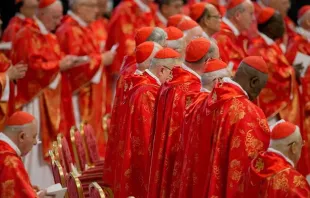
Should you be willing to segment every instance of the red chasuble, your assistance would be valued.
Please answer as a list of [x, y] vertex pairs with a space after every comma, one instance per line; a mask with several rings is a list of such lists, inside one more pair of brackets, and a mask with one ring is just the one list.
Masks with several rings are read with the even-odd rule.
[[[17, 35], [13, 43], [12, 63], [15, 64], [23, 62], [29, 66], [25, 77], [17, 81], [17, 95], [15, 99], [15, 108], [20, 109], [25, 105], [31, 102], [34, 98], [39, 97], [40, 109], [40, 123], [42, 138], [44, 157], [48, 157], [48, 150], [52, 147], [52, 143], [56, 138], [59, 132], [60, 118], [60, 104], [61, 100], [60, 93], [60, 83], [54, 88], [48, 87], [56, 78], [59, 74], [59, 63], [63, 55], [58, 42], [56, 36], [50, 33], [43, 34], [35, 21], [26, 19], [25, 25]], [[9, 91], [14, 93], [14, 89]]]
[[189, 142], [185, 152], [180, 191], [180, 197], [243, 197], [244, 177], [244, 173], [246, 173], [252, 159], [261, 151], [267, 149], [269, 142], [269, 128], [266, 119], [262, 110], [251, 102], [243, 90], [238, 86], [229, 82], [224, 82], [220, 81], [215, 86], [213, 90], [202, 104], [200, 110], [197, 116], [197, 127], [199, 130], [190, 133]]
[[118, 142], [119, 135], [118, 131], [121, 126], [120, 124], [120, 119], [123, 114], [122, 106], [124, 98], [124, 93], [128, 88], [128, 84], [125, 84], [125, 79], [130, 76], [134, 74], [137, 69], [136, 63], [135, 56], [126, 56], [121, 70], [121, 73], [117, 82], [116, 91], [112, 112], [111, 117], [111, 128], [109, 132], [109, 136], [107, 144], [105, 160], [104, 173], [104, 177], [106, 182], [113, 184], [114, 182], [114, 172], [116, 164], [117, 150], [116, 150]]
[[119, 74], [119, 72], [124, 56], [128, 55], [133, 53], [135, 48], [135, 41], [134, 39], [135, 35], [135, 31], [142, 27], [151, 26], [155, 26], [155, 21], [154, 19], [156, 7], [152, 4], [150, 4], [150, 12], [143, 12], [135, 2], [134, 0], [125, 0], [120, 3], [114, 10], [110, 21], [108, 33], [109, 37], [107, 43], [106, 48], [109, 49], [115, 44], [119, 44], [117, 51], [117, 55], [116, 55], [112, 65], [109, 68], [111, 74]]
[[269, 72], [269, 76], [267, 84], [260, 94], [258, 98], [258, 103], [264, 112], [268, 119], [279, 114], [280, 118], [293, 123], [300, 126], [300, 118], [301, 114], [300, 109], [299, 92], [297, 83], [295, 77], [295, 73], [293, 67], [289, 63], [281, 50], [277, 44], [273, 43], [269, 45], [266, 42], [261, 36], [253, 41], [253, 43], [248, 51], [249, 55], [259, 55], [263, 57], [267, 64]]
[[[148, 168], [149, 150], [148, 152], [151, 129], [151, 126], [154, 114], [155, 101], [157, 94], [157, 92], [160, 86], [156, 80], [146, 72], [142, 76], [146, 79], [141, 80], [130, 92], [128, 96], [129, 102], [126, 109], [124, 119], [124, 127], [121, 133], [120, 137], [124, 137], [124, 151], [120, 154], [125, 156], [122, 161], [118, 160], [118, 161], [122, 166], [120, 170], [121, 178], [118, 178], [120, 182], [121, 188], [119, 197], [127, 197], [131, 195], [137, 198], [146, 198], [148, 178], [147, 174], [149, 167]], [[119, 140], [123, 142], [123, 139]]]
[[[102, 17], [100, 18], [99, 18], [90, 25], [91, 30], [93, 31], [99, 43], [100, 51], [103, 52], [105, 51], [105, 46], [108, 35], [107, 34], [108, 20]], [[98, 86], [96, 87], [100, 89], [95, 91], [96, 92], [103, 92], [103, 104], [105, 104], [106, 108], [107, 109], [103, 112], [110, 112], [111, 110], [112, 96], [112, 90], [111, 83], [107, 78], [107, 73], [106, 68], [103, 68], [102, 79], [102, 87]], [[102, 151], [99, 153], [103, 154]], [[101, 155], [101, 157], [105, 157], [103, 156]]]
[[[2, 93], [4, 92], [6, 84], [11, 82], [7, 82], [6, 71], [10, 66], [11, 64], [10, 60], [4, 54], [0, 52], [0, 98], [2, 97]], [[4, 123], [7, 117], [8, 111], [8, 102], [0, 102], [0, 130], [2, 130], [4, 126]]]
[[71, 126], [76, 125], [73, 112], [72, 99], [73, 94], [77, 94], [79, 103], [79, 113], [81, 117], [81, 121], [86, 121], [94, 127], [95, 135], [97, 138], [97, 143], [100, 150], [100, 155], [104, 156], [105, 143], [102, 125], [102, 118], [105, 113], [105, 104], [103, 98], [104, 94], [103, 87], [103, 81], [102, 74], [100, 79], [95, 81], [94, 83], [93, 78], [100, 69], [103, 72], [101, 51], [95, 34], [89, 27], [85, 27], [81, 25], [70, 16], [68, 15], [64, 17], [61, 25], [57, 30], [56, 34], [59, 40], [62, 49], [67, 55], [88, 56], [90, 59], [90, 63], [85, 64], [75, 67], [63, 72], [62, 79], [62, 97], [65, 114], [65, 120], [67, 123], [67, 131]]
[[273, 198], [287, 197], [292, 198], [303, 198], [310, 197], [310, 188], [308, 183], [304, 176], [303, 176], [298, 172], [292, 166], [284, 157], [277, 153], [270, 150], [266, 152], [262, 152], [253, 160], [249, 169], [249, 174], [247, 177], [247, 184], [245, 190], [246, 197], [250, 197], [255, 195], [255, 197], [264, 198], [264, 197]]
[[195, 75], [180, 67], [173, 68], [173, 79], [170, 81], [162, 85], [158, 93], [157, 102], [155, 109], [155, 116], [153, 122], [153, 128], [150, 145], [151, 149], [151, 157], [150, 164], [151, 166], [149, 176], [148, 198], [168, 197], [172, 193], [176, 193], [179, 181], [176, 180], [177, 172], [172, 171], [179, 165], [176, 163], [177, 155], [180, 150], [180, 139], [182, 132], [182, 128], [186, 104], [186, 94], [193, 92], [199, 92], [201, 87], [200, 79]]
[[246, 49], [244, 41], [246, 40], [244, 37], [240, 36], [236, 36], [232, 30], [226, 23], [222, 22], [221, 25], [221, 30], [218, 32], [213, 36], [216, 40], [219, 48], [220, 54], [221, 59], [229, 65], [230, 61], [233, 67], [232, 68], [233, 73], [236, 71], [240, 63], [246, 55], [245, 50]]
[[0, 190], [0, 198], [36, 198], [37, 196], [34, 190], [31, 185], [29, 177], [24, 167], [21, 157], [17, 155], [16, 151], [12, 148], [5, 142], [0, 140], [0, 181], [1, 185]]

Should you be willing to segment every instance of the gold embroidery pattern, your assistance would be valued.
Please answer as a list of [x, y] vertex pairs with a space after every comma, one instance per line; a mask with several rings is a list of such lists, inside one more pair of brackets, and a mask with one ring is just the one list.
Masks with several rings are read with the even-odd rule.
[[232, 141], [232, 145], [231, 149], [238, 148], [239, 148], [240, 144], [241, 140], [240, 142], [240, 137], [238, 136], [234, 136], [236, 137], [233, 137]]
[[264, 168], [264, 163], [262, 159], [260, 158], [258, 158], [255, 164], [255, 169], [259, 172], [263, 170]]
[[231, 125], [236, 123], [240, 120], [244, 118], [245, 114], [244, 110], [245, 108], [241, 102], [237, 99], [234, 98], [232, 101], [232, 103], [229, 109], [230, 125], [231, 123]]
[[15, 157], [9, 156], [7, 156], [4, 161], [4, 165], [10, 168], [14, 168], [14, 169], [18, 167], [19, 161], [19, 159]]
[[294, 176], [294, 180], [293, 183], [297, 189], [297, 187], [304, 188], [305, 188], [306, 184], [304, 179], [303, 176]]
[[15, 196], [14, 189], [15, 183], [14, 185], [14, 180], [8, 180], [3, 183], [1, 185], [2, 190], [1, 190], [2, 192], [0, 197], [7, 198], [14, 198]]
[[263, 88], [265, 89], [262, 89], [261, 94], [262, 98], [262, 102], [267, 104], [276, 99], [276, 94], [274, 94], [274, 93], [271, 89], [267, 88]]
[[248, 131], [246, 135], [246, 139], [245, 144], [247, 153], [249, 154], [247, 155], [253, 159], [257, 154], [259, 150], [260, 151], [262, 150], [264, 145], [263, 144], [260, 140], [256, 139], [251, 133], [252, 130]]
[[288, 182], [288, 178], [287, 180], [285, 172], [282, 172], [274, 176], [274, 178], [273, 189], [278, 190], [287, 191], [288, 187], [289, 189]]

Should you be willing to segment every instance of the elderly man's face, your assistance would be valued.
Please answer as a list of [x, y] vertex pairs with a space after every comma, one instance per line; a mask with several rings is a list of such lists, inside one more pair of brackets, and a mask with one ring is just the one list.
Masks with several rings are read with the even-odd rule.
[[26, 155], [32, 150], [33, 146], [37, 144], [37, 127], [36, 123], [31, 123], [33, 124], [30, 124], [21, 131], [19, 135], [19, 140], [18, 145], [21, 152], [21, 155], [24, 156]]
[[98, 14], [99, 11], [98, 6], [98, 1], [96, 0], [85, 0], [76, 6], [78, 7], [77, 8], [79, 16], [87, 23], [90, 23], [97, 19], [96, 18]]
[[242, 31], [244, 30], [248, 30], [251, 26], [251, 25], [255, 19], [254, 12], [254, 8], [253, 3], [249, 2], [251, 1], [246, 1], [244, 4], [245, 11], [241, 12], [239, 16], [239, 26], [241, 27]]
[[60, 23], [63, 16], [63, 9], [61, 4], [56, 4], [58, 5], [54, 5], [54, 7], [49, 8], [44, 15], [45, 19], [46, 27], [49, 31], [52, 31], [56, 29], [56, 28]]
[[172, 1], [169, 5], [163, 5], [161, 9], [162, 12], [165, 17], [167, 17], [167, 18], [176, 14], [180, 14], [182, 12], [183, 2], [184, 1], [178, 0], [174, 0], [176, 1]]

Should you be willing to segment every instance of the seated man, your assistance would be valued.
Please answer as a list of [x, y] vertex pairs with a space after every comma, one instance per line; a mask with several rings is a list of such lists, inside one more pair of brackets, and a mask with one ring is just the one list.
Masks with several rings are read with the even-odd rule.
[[273, 128], [271, 134], [271, 139], [269, 147], [267, 151], [261, 153], [253, 160], [249, 169], [249, 174], [247, 180], [246, 195], [252, 195], [256, 194], [259, 197], [310, 197], [310, 189], [307, 180], [294, 168], [300, 158], [303, 145], [303, 141], [301, 136], [299, 127], [291, 123], [280, 120]]
[[14, 197], [14, 198], [18, 197], [22, 198], [23, 197], [28, 198], [45, 197], [45, 191], [41, 191], [37, 194], [31, 183], [22, 161], [21, 158], [31, 151], [33, 146], [37, 144], [37, 130], [35, 118], [31, 115], [25, 112], [15, 112], [7, 121], [7, 123], [3, 133], [0, 133], [0, 177], [1, 188], [0, 189], [0, 197]]

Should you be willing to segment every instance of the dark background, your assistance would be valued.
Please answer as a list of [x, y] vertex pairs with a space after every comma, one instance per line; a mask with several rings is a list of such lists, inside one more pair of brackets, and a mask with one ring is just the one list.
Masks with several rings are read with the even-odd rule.
[[[8, 22], [12, 16], [13, 17], [15, 15], [15, 11], [14, 4], [15, 0], [1, 0], [0, 3], [0, 12], [2, 17], [3, 23], [3, 29], [7, 26]], [[291, 8], [289, 12], [289, 16], [290, 16], [292, 20], [296, 22], [297, 18], [297, 13], [299, 8], [300, 8], [304, 5], [310, 5], [310, 0], [291, 0]], [[64, 6], [64, 13], [66, 13], [68, 9], [68, 0], [60, 0], [63, 2]], [[114, 7], [122, 0], [113, 0], [114, 2]]]

